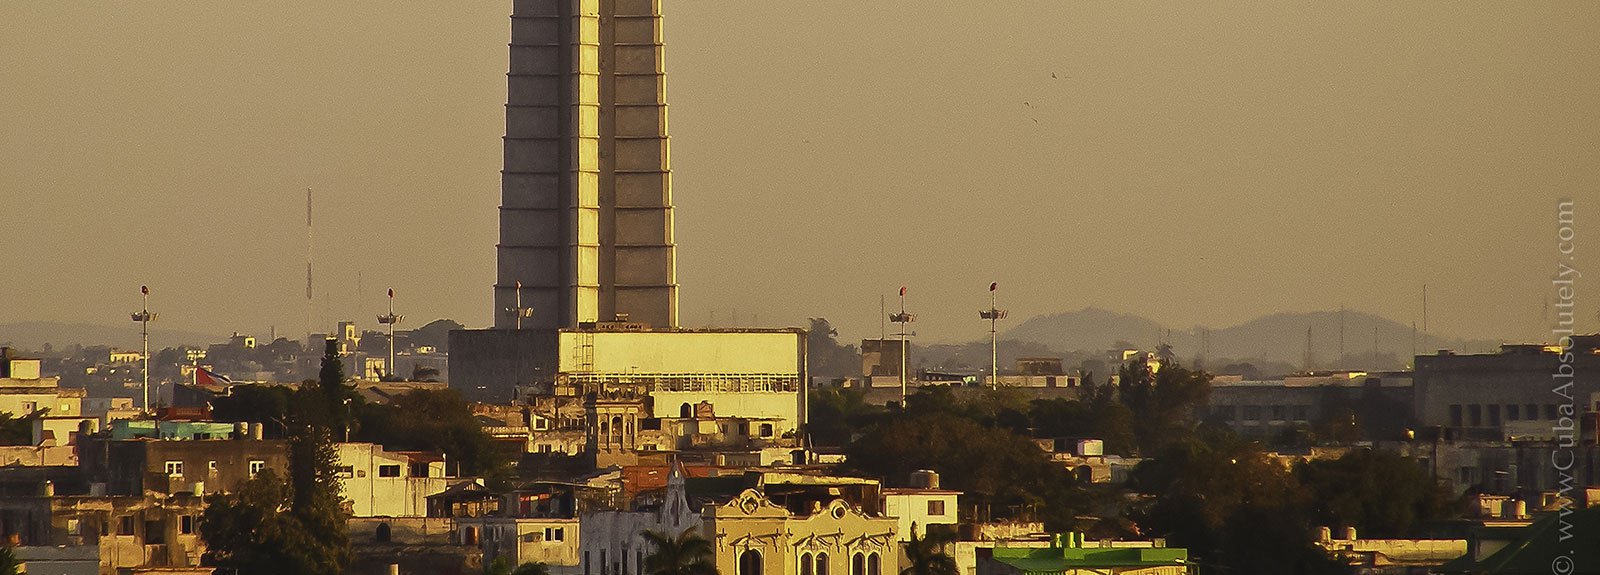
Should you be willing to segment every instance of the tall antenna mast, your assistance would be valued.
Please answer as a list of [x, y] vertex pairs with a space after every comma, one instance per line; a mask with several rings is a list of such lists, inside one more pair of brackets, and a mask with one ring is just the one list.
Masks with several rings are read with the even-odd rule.
[[886, 322], [887, 314], [886, 309], [885, 298], [884, 294], [880, 294], [880, 342], [887, 339]]
[[997, 389], [999, 381], [997, 346], [997, 336], [996, 321], [1006, 318], [1007, 312], [996, 308], [996, 300], [997, 282], [992, 282], [989, 288], [991, 299], [991, 307], [987, 310], [980, 311], [980, 318], [989, 320], [991, 340], [991, 388]]
[[306, 191], [306, 340], [309, 342], [315, 326], [312, 265], [313, 257], [313, 231], [312, 208], [312, 189], [308, 187]]
[[1423, 350], [1428, 349], [1429, 341], [1428, 318], [1427, 285], [1424, 283], [1422, 287], [1422, 334]]
[[1306, 332], [1306, 347], [1304, 365], [1305, 363], [1305, 369], [1309, 374], [1312, 370], [1313, 357], [1312, 338], [1312, 327], [1308, 325]]
[[1341, 305], [1339, 313], [1339, 368], [1343, 369], [1348, 367], [1346, 362], [1347, 360], [1345, 344], [1345, 306]]

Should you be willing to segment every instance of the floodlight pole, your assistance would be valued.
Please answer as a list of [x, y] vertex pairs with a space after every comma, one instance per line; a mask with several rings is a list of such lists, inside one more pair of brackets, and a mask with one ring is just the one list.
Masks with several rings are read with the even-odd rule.
[[404, 318], [394, 313], [394, 301], [395, 293], [391, 287], [388, 291], [388, 313], [377, 317], [378, 323], [386, 325], [388, 329], [388, 362], [385, 368], [392, 379], [396, 371], [395, 364], [394, 339], [394, 329], [396, 324]]
[[997, 320], [1006, 318], [1007, 312], [996, 308], [996, 300], [997, 282], [992, 282], [989, 288], [991, 299], [991, 305], [989, 309], [980, 311], [980, 318], [988, 320], [990, 324], [991, 346], [991, 388], [998, 389], [998, 374], [997, 331]]
[[905, 403], [908, 393], [908, 353], [907, 324], [915, 320], [915, 315], [907, 312], [905, 308], [905, 299], [907, 288], [902, 286], [900, 290], [901, 309], [899, 313], [890, 315], [889, 320], [899, 324], [900, 328], [899, 334], [900, 342], [900, 366], [901, 408], [905, 409]]
[[155, 319], [157, 314], [150, 313], [148, 303], [149, 287], [142, 285], [141, 290], [143, 303], [141, 311], [132, 313], [131, 319], [141, 324], [142, 351], [141, 355], [142, 365], [142, 409], [146, 412], [150, 412], [149, 395], [149, 336], [148, 328], [149, 322]]

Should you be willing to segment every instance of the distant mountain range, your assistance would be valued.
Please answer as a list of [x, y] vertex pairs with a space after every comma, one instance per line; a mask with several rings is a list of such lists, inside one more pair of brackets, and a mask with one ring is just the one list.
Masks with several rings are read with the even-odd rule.
[[[1209, 358], [1264, 359], [1302, 366], [1305, 360], [1309, 327], [1313, 368], [1335, 368], [1341, 356], [1341, 311], [1325, 311], [1269, 314], [1232, 327], [1172, 329], [1169, 334], [1161, 324], [1148, 318], [1090, 307], [1081, 310], [1033, 317], [1002, 333], [1002, 338], [1043, 344], [1056, 351], [1094, 351], [1114, 348], [1121, 341], [1142, 349], [1153, 349], [1161, 340], [1170, 344], [1179, 358], [1197, 357], [1205, 347]], [[1343, 353], [1348, 363], [1383, 364], [1385, 356], [1403, 361], [1413, 353], [1413, 327], [1367, 313], [1347, 310], [1343, 314]], [[1499, 341], [1456, 339], [1416, 333], [1416, 353], [1429, 353], [1446, 348], [1462, 353], [1492, 352], [1498, 349]]]
[[[41, 350], [47, 343], [58, 349], [74, 344], [86, 346], [105, 345], [126, 349], [136, 349], [140, 344], [139, 325], [130, 321], [127, 325], [118, 327], [83, 323], [23, 322], [0, 324], [0, 345], [32, 350]], [[180, 345], [202, 346], [226, 340], [229, 336], [158, 328], [159, 322], [153, 322], [150, 336], [152, 351]]]

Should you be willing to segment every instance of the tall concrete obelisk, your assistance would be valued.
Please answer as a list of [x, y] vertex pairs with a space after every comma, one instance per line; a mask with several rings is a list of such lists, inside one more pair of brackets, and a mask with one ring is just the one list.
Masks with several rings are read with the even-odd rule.
[[519, 307], [533, 310], [521, 323], [524, 328], [569, 328], [584, 322], [611, 320], [619, 314], [656, 327], [677, 327], [678, 317], [660, 0], [515, 0], [512, 17], [495, 306], [496, 328], [514, 328]]

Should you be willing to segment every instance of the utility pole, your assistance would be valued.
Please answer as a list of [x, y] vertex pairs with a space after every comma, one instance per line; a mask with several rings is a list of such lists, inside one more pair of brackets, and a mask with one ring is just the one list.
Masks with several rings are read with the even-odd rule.
[[141, 290], [143, 303], [141, 311], [132, 313], [131, 317], [133, 321], [141, 323], [142, 351], [142, 408], [147, 414], [150, 410], [149, 379], [149, 347], [148, 328], [149, 322], [155, 320], [157, 315], [149, 311], [148, 298], [150, 292], [148, 286], [142, 285]]
[[313, 242], [312, 197], [312, 189], [307, 187], [306, 194], [306, 334], [307, 346], [315, 328], [313, 287], [312, 274]]
[[388, 313], [377, 317], [377, 323], [388, 326], [388, 360], [386, 366], [386, 370], [392, 379], [395, 374], [394, 329], [396, 324], [404, 318], [394, 313], [394, 302], [395, 292], [392, 288], [388, 288]]
[[997, 282], [992, 282], [989, 288], [991, 299], [991, 305], [989, 309], [980, 311], [980, 318], [989, 320], [990, 326], [989, 332], [991, 336], [991, 389], [997, 389], [999, 381], [997, 345], [997, 321], [1006, 317], [1007, 312], [996, 308], [996, 300]]
[[901, 392], [901, 410], [905, 409], [905, 404], [908, 393], [908, 355], [907, 324], [915, 320], [915, 315], [907, 312], [905, 308], [906, 286], [901, 286], [900, 291], [900, 297], [901, 305], [900, 312], [889, 316], [889, 320], [899, 324], [900, 328], [899, 336], [900, 340], [900, 368], [899, 372]]
[[1428, 315], [1427, 288], [1427, 284], [1423, 284], [1422, 289], [1422, 332], [1423, 350], [1427, 352], [1429, 343]]
[[1341, 305], [1339, 313], [1339, 367], [1341, 369], [1347, 368], [1347, 360], [1345, 344], [1345, 307]]

